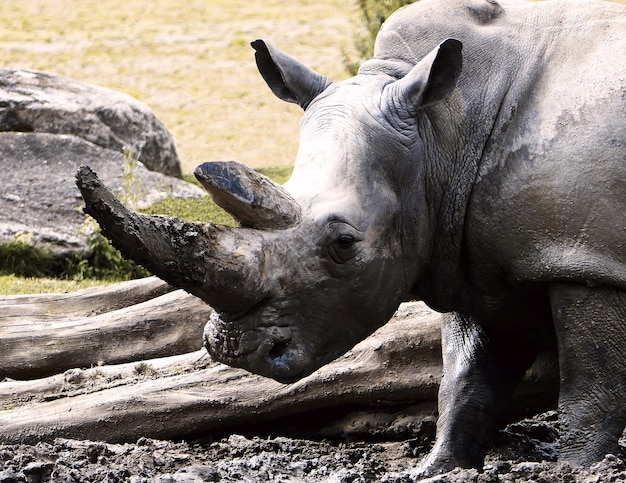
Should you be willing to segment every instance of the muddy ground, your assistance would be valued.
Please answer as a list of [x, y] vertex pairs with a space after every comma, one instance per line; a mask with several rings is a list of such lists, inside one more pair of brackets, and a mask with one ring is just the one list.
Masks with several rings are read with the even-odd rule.
[[[407, 472], [429, 446], [434, 435], [434, 421], [425, 423], [408, 439], [401, 441], [330, 441], [271, 435], [224, 435], [202, 441], [178, 442], [141, 438], [135, 444], [108, 444], [99, 442], [58, 439], [53, 442], [34, 445], [0, 445], [0, 483], [19, 482], [158, 482], [162, 483], [205, 482], [361, 482], [377, 481], [396, 482], [414, 481]], [[620, 440], [620, 455], [609, 455], [601, 462], [586, 470], [572, 468], [567, 465], [556, 463], [558, 425], [555, 411], [510, 425], [498, 435], [495, 447], [490, 453], [482, 472], [460, 469], [426, 480], [436, 482], [626, 482], [626, 440]]]

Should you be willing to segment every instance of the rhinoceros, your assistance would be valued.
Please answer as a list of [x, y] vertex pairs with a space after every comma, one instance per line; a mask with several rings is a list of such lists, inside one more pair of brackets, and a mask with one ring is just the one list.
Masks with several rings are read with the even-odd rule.
[[378, 35], [373, 58], [363, 63], [357, 76], [336, 83], [261, 39], [252, 43], [260, 72], [275, 95], [304, 109], [299, 149], [291, 178], [282, 187], [237, 162], [209, 162], [198, 167], [194, 173], [216, 201], [240, 222], [236, 228], [138, 214], [125, 209], [86, 167], [81, 168], [77, 179], [88, 209], [117, 247], [160, 277], [202, 298], [217, 310], [205, 329], [205, 345], [214, 359], [287, 383], [300, 379], [340, 355], [385, 323], [404, 299], [420, 299], [445, 315], [442, 328], [444, 376], [440, 387], [437, 438], [430, 455], [415, 469], [416, 474], [436, 473], [457, 466], [481, 468], [494, 431], [517, 384], [541, 349], [558, 349], [560, 377], [561, 460], [584, 466], [616, 451], [626, 421], [626, 11], [624, 6], [596, 1], [424, 0], [399, 10], [386, 21]]

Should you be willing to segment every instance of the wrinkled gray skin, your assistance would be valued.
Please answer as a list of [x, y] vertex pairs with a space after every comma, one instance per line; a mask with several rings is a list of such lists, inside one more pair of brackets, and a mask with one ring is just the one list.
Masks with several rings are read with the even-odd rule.
[[[159, 230], [196, 234], [165, 255], [171, 235], [157, 248], [132, 248], [125, 251], [162, 277], [199, 295], [220, 313], [206, 326], [205, 343], [213, 358], [287, 383], [299, 379], [341, 354], [386, 322], [403, 299], [420, 299], [447, 315], [443, 327], [444, 376], [441, 388], [437, 442], [430, 455], [415, 471], [418, 476], [462, 466], [481, 467], [495, 427], [503, 418], [511, 392], [540, 349], [557, 347], [562, 381], [559, 403], [562, 421], [561, 459], [584, 466], [619, 448], [617, 442], [626, 424], [626, 183], [625, 143], [626, 27], [624, 6], [594, 2], [554, 1], [535, 3], [482, 0], [423, 0], [398, 12], [385, 23], [377, 39], [375, 58], [365, 63], [356, 77], [336, 84], [262, 41], [253, 42], [260, 72], [278, 97], [299, 104], [305, 111], [295, 169], [283, 192], [265, 191], [254, 198], [249, 184], [261, 183], [237, 164], [204, 164], [195, 173], [223, 207], [240, 219], [242, 228], [177, 226], [162, 219], [139, 220]], [[98, 198], [82, 187], [89, 211], [101, 221], [107, 234], [116, 242], [115, 225], [99, 212]], [[191, 263], [172, 276], [175, 257], [184, 258], [188, 244]], [[269, 221], [254, 223], [258, 208]], [[122, 222], [134, 226], [134, 213]], [[223, 272], [228, 282], [216, 287]], [[280, 204], [282, 215], [271, 215]]]

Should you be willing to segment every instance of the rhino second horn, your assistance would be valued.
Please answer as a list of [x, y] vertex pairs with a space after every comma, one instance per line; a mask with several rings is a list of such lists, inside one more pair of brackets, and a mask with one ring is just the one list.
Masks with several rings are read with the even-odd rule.
[[241, 163], [233, 161], [215, 161], [203, 163], [195, 169], [194, 175], [217, 204], [235, 218], [242, 227], [261, 229], [286, 229], [299, 223], [301, 214], [300, 207], [287, 191], [273, 181]]

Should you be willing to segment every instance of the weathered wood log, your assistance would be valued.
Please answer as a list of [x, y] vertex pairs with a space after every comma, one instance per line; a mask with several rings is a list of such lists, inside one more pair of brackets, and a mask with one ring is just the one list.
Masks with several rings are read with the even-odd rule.
[[[438, 335], [438, 316], [422, 306], [413, 305], [405, 308], [392, 322], [343, 357], [296, 384], [286, 385], [204, 359], [204, 368], [178, 361], [161, 369], [159, 377], [138, 376], [135, 364], [112, 368], [94, 368], [87, 371], [76, 385], [56, 375], [55, 382], [42, 380], [43, 392], [32, 381], [0, 383], [0, 394], [4, 401], [4, 410], [0, 412], [0, 441], [5, 443], [32, 442], [59, 437], [88, 438], [109, 441], [130, 441], [142, 436], [161, 438], [175, 438], [207, 432], [213, 429], [265, 420], [318, 408], [349, 404], [365, 406], [404, 401], [435, 400], [441, 369]], [[197, 360], [201, 353], [195, 353], [189, 357]]]
[[147, 301], [175, 290], [177, 290], [157, 277], [149, 277], [141, 279], [94, 287], [67, 293], [51, 293], [45, 294], [4, 296], [0, 298], [0, 307], [3, 322], [13, 319], [24, 322], [38, 321], [47, 319], [56, 320], [61, 317], [84, 317], [103, 313], [127, 307]]
[[0, 300], [0, 378], [30, 379], [59, 373], [71, 368], [121, 363], [143, 358], [147, 359], [183, 353], [199, 349], [202, 345], [202, 330], [211, 312], [211, 308], [195, 297], [174, 288], [155, 277], [89, 289], [72, 293], [5, 297]]
[[[209, 361], [203, 351], [166, 359], [92, 368], [81, 372], [74, 371], [37, 381], [9, 381], [0, 383], [0, 443], [35, 442], [59, 437], [86, 438], [115, 442], [132, 441], [142, 436], [173, 439], [203, 435], [218, 429], [256, 423], [323, 408], [345, 407], [369, 409], [393, 406], [422, 404], [423, 416], [436, 410], [436, 395], [442, 371], [439, 328], [440, 316], [418, 303], [404, 304], [389, 323], [342, 357], [295, 384], [287, 385]], [[530, 373], [531, 391], [522, 394], [521, 405], [539, 402], [544, 405], [554, 401], [546, 386], [555, 385], [551, 363]]]

